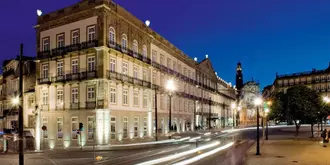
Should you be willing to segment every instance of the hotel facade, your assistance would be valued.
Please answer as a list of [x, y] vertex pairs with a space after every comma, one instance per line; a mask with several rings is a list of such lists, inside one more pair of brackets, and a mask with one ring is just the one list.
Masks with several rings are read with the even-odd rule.
[[[155, 112], [157, 108], [158, 120], [158, 132], [160, 136], [169, 132], [169, 112], [171, 108], [171, 126], [179, 132], [196, 130], [194, 125], [202, 127], [225, 127], [232, 116], [230, 108], [231, 103], [235, 101], [235, 89], [228, 83], [217, 76], [208, 57], [198, 63], [197, 59], [192, 59], [120, 6], [109, 0], [83, 0], [74, 5], [39, 17], [37, 25], [35, 26], [37, 38], [37, 53], [36, 75], [37, 79], [35, 91], [36, 99], [36, 149], [91, 145], [94, 141], [98, 145], [105, 145], [117, 141], [145, 138], [153, 138], [155, 131]], [[173, 80], [175, 88], [171, 93], [166, 87], [168, 80]], [[83, 124], [84, 129], [78, 135], [79, 123]], [[42, 130], [43, 125], [46, 129]]]

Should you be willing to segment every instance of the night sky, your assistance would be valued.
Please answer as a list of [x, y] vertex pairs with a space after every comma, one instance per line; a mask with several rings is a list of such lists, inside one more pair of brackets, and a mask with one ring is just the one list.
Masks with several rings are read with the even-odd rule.
[[[235, 68], [238, 61], [242, 62], [243, 67], [244, 81], [254, 79], [260, 81], [262, 87], [269, 84], [273, 83], [276, 73], [280, 74], [312, 70], [312, 68], [321, 69], [328, 67], [330, 59], [330, 0], [199, 0], [115, 0], [119, 4], [143, 21], [147, 19], [151, 20], [151, 28], [157, 32], [191, 57], [197, 57], [200, 61], [208, 54], [218, 75], [229, 82], [235, 82]], [[18, 55], [21, 41], [25, 44], [25, 55], [35, 56], [35, 32], [33, 27], [36, 23], [36, 10], [41, 9], [44, 14], [75, 3], [80, 0], [6, 0], [1, 2], [0, 13], [2, 22], [0, 28], [1, 33], [0, 42], [1, 53], [0, 61]]]

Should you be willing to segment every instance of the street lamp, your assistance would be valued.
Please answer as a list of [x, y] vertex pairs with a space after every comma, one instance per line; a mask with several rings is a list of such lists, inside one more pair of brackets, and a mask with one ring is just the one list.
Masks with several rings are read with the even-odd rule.
[[171, 125], [171, 107], [172, 109], [171, 103], [172, 97], [172, 93], [175, 89], [174, 82], [171, 78], [170, 80], [168, 80], [166, 84], [166, 88], [168, 91], [169, 98], [170, 102], [169, 113], [169, 124], [168, 122], [169, 126], [169, 130], [173, 130], [171, 128], [172, 123]]
[[[329, 104], [330, 102], [330, 98], [327, 96], [323, 96], [323, 101], [325, 104]], [[322, 131], [322, 127], [323, 123], [322, 125], [323, 121], [323, 119], [321, 116], [321, 129]], [[326, 117], [325, 120], [325, 124], [324, 128], [326, 129]]]
[[266, 124], [266, 135], [265, 140], [268, 140], [268, 114], [270, 110], [267, 108], [265, 110]]
[[19, 104], [19, 97], [17, 96], [15, 97], [13, 97], [11, 101], [13, 106], [18, 106]]
[[259, 107], [262, 103], [262, 99], [258, 97], [258, 99], [257, 97], [254, 101], [254, 103], [257, 108], [257, 142], [256, 155], [260, 155], [260, 144], [259, 139], [260, 141], [259, 137], [260, 139], [259, 130]]

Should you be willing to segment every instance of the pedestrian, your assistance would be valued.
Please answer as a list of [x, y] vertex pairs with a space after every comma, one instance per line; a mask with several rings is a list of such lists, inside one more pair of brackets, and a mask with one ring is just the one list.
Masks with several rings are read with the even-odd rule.
[[323, 147], [327, 147], [326, 144], [327, 142], [328, 144], [328, 137], [327, 133], [328, 135], [327, 129], [323, 129], [325, 130], [322, 132], [321, 136], [323, 139]]

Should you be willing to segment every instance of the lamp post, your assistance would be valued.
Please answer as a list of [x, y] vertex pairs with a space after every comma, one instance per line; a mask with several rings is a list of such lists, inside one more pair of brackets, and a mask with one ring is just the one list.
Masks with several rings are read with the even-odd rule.
[[256, 151], [256, 155], [260, 155], [260, 141], [259, 126], [259, 106], [261, 105], [262, 101], [262, 99], [260, 98], [256, 98], [254, 101], [255, 106], [257, 107], [257, 142]]
[[[329, 104], [330, 102], [330, 98], [328, 96], [324, 96], [323, 98], [323, 102], [326, 104]], [[321, 115], [321, 117], [321, 130], [322, 132], [322, 127], [323, 119]], [[325, 117], [325, 122], [324, 129], [326, 129], [326, 119]]]
[[266, 140], [268, 140], [268, 116], [269, 110], [267, 107], [265, 110], [266, 126], [266, 131], [265, 136], [266, 134], [265, 139]]
[[168, 91], [169, 98], [170, 102], [169, 113], [169, 121], [168, 126], [169, 124], [169, 130], [171, 130], [171, 124], [172, 126], [171, 119], [171, 112], [172, 106], [171, 102], [172, 98], [172, 93], [175, 89], [174, 83], [173, 80], [172, 81], [171, 79], [167, 81], [166, 88]]

